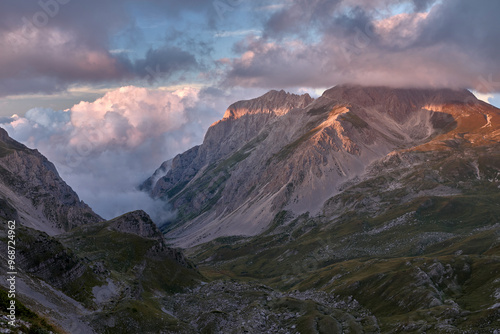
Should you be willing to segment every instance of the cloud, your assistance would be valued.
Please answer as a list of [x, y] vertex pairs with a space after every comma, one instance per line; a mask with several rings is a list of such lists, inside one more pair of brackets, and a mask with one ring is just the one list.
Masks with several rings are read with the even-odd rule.
[[[54, 163], [63, 177], [89, 205], [105, 218], [110, 218], [128, 211], [140, 208], [145, 210], [155, 217], [171, 214], [162, 202], [154, 201], [136, 189], [163, 161], [201, 142], [203, 134], [211, 123], [220, 118], [224, 110], [216, 111], [217, 104], [210, 100], [211, 93], [192, 88], [179, 89], [171, 92], [163, 90], [128, 86], [109, 92], [93, 102], [82, 102], [65, 111], [60, 111], [44, 108], [36, 108], [28, 111], [24, 117], [15, 116], [2, 119], [2, 125], [13, 138], [39, 150]], [[204, 96], [204, 102], [200, 101], [199, 95]]]
[[484, 94], [476, 92], [473, 92], [474, 94], [478, 99], [488, 103], [492, 104], [493, 100], [495, 97], [495, 95], [493, 94]]
[[174, 46], [165, 47], [158, 49], [149, 49], [145, 57], [134, 62], [133, 68], [136, 75], [140, 77], [145, 78], [150, 82], [158, 80], [165, 76], [170, 76], [176, 72], [185, 71], [198, 68], [198, 64], [194, 56], [190, 53]]
[[[500, 11], [500, 1], [486, 0], [480, 3], [464, 0], [331, 0], [258, 1], [222, 0], [211, 1], [195, 0], [100, 0], [77, 1], [59, 0], [24, 1], [6, 0], [0, 2], [0, 96], [33, 93], [49, 94], [64, 91], [76, 84], [93, 85], [157, 84], [170, 85], [191, 80], [207, 82], [220, 81], [226, 88], [235, 86], [268, 88], [321, 87], [347, 82], [385, 85], [467, 87], [483, 92], [500, 91], [500, 65], [497, 61], [499, 51], [500, 24], [495, 15]], [[234, 46], [233, 53], [228, 52], [228, 41], [221, 41], [221, 37], [242, 38]], [[151, 21], [151, 26], [164, 25], [164, 33], [145, 27], [145, 21]], [[248, 34], [259, 36], [249, 40]], [[214, 62], [213, 55], [222, 58]]]
[[0, 1], [0, 49], [0, 97], [28, 93], [42, 93], [47, 94], [64, 91], [74, 84], [122, 83], [127, 81], [144, 79], [150, 82], [157, 80], [167, 80], [176, 74], [198, 69], [198, 62], [190, 51], [171, 45], [167, 45], [167, 41], [156, 43], [142, 56], [128, 53], [110, 51], [113, 40], [122, 33], [124, 38], [131, 38], [142, 33], [136, 24], [137, 17], [133, 11], [138, 9], [149, 16], [166, 17], [171, 21], [179, 19], [175, 16], [185, 11], [197, 12], [207, 10], [208, 6], [201, 1], [148, 0], [140, 2], [129, 0], [122, 1], [112, 0], [96, 1], [45, 0], [22, 2], [10, 0]]
[[218, 37], [227, 37], [244, 36], [250, 34], [260, 34], [261, 32], [260, 30], [254, 29], [243, 29], [245, 30], [226, 31], [218, 32], [213, 36]]
[[0, 45], [2, 49], [0, 56], [0, 96], [12, 95], [23, 93], [51, 93], [65, 90], [71, 85], [77, 83], [84, 84], [88, 83], [117, 82], [134, 79], [142, 79], [151, 82], [160, 81], [191, 70], [196, 70], [199, 66], [195, 57], [189, 52], [174, 46], [161, 46], [156, 49], [152, 48], [147, 51], [143, 58], [131, 60], [126, 53], [112, 53], [105, 47], [87, 45], [79, 40], [80, 37], [70, 32], [51, 29], [36, 29], [28, 38], [19, 37], [20, 31], [12, 31], [6, 34], [0, 34]]
[[144, 193], [137, 190], [138, 186], [148, 178], [163, 162], [192, 147], [202, 143], [204, 134], [210, 125], [221, 118], [228, 105], [239, 99], [262, 95], [263, 89], [243, 89], [221, 90], [215, 87], [196, 88], [186, 87], [171, 91], [130, 86], [126, 86], [109, 92], [92, 102], [83, 101], [66, 110], [55, 110], [48, 108], [35, 108], [28, 111], [24, 117], [14, 116], [0, 118], [0, 126], [6, 129], [10, 136], [30, 147], [38, 150], [54, 163], [63, 179], [99, 214], [108, 219], [132, 210], [142, 209], [149, 213], [157, 223], [163, 222], [173, 214], [164, 202], [152, 199]]
[[238, 43], [234, 49], [241, 56], [223, 60], [226, 74], [223, 84], [227, 86], [266, 87], [321, 87], [344, 83], [416, 87], [442, 87], [471, 88], [481, 92], [500, 92], [500, 64], [497, 60], [500, 49], [500, 22], [496, 16], [500, 9], [500, 1], [485, 1], [480, 4], [464, 0], [422, 1], [406, 1], [412, 10], [403, 14], [389, 15], [391, 7], [402, 3], [401, 1], [315, 0], [310, 2], [295, 1], [270, 15], [265, 23], [262, 38], [248, 38]]

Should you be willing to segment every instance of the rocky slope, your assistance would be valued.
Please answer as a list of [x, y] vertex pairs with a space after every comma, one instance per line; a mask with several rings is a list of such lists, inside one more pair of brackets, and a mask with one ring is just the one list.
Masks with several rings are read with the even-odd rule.
[[[109, 221], [104, 221], [85, 204], [79, 200], [77, 195], [59, 176], [53, 164], [37, 151], [30, 149], [8, 137], [6, 132], [0, 128], [0, 221], [0, 276], [1, 280], [0, 295], [1, 314], [4, 314], [9, 301], [6, 294], [7, 253], [7, 221], [15, 220], [16, 262], [16, 296], [18, 305], [23, 305], [19, 312], [18, 330], [27, 333], [49, 331], [63, 333], [99, 333], [104, 332], [119, 333], [134, 332], [155, 333], [184, 327], [176, 319], [161, 310], [157, 299], [199, 284], [202, 277], [192, 263], [178, 250], [168, 247], [164, 236], [148, 215], [142, 211], [131, 212]], [[0, 321], [0, 329], [9, 327], [6, 323]]]
[[102, 221], [101, 217], [94, 213], [60, 177], [54, 165], [36, 150], [32, 150], [10, 138], [5, 130], [0, 129], [0, 200], [9, 202], [16, 210], [16, 214], [21, 224], [43, 231], [51, 235], [55, 235], [81, 225]]
[[365, 177], [369, 165], [391, 154], [409, 149], [442, 149], [446, 140], [462, 140], [459, 135], [466, 132], [464, 140], [472, 141], [477, 145], [488, 142], [488, 136], [498, 136], [492, 129], [497, 126], [498, 110], [478, 100], [468, 91], [447, 90], [395, 89], [344, 85], [331, 88], [314, 101], [308, 96], [299, 97], [281, 92], [272, 91], [257, 99], [239, 102], [229, 107], [223, 119], [210, 127], [202, 145], [175, 157], [165, 175], [152, 184], [152, 178], [148, 181], [153, 196], [166, 198], [178, 211], [178, 218], [166, 226], [167, 235], [177, 245], [189, 247], [226, 235], [255, 235], [265, 231], [276, 214], [284, 208], [296, 216], [305, 213], [318, 214], [327, 200], [340, 193], [347, 183]]
[[[236, 102], [228, 108], [222, 120], [213, 124], [208, 130], [202, 145], [196, 146], [182, 154], [178, 155], [171, 161], [167, 161], [157, 170], [153, 176], [144, 183], [143, 187], [152, 191], [155, 196], [164, 196], [171, 192], [172, 188], [179, 187], [179, 185], [188, 182], [203, 168], [221, 159], [225, 158], [257, 135], [266, 124], [273, 123], [280, 116], [295, 108], [303, 108], [313, 100], [308, 94], [300, 95], [290, 94], [283, 91], [270, 91], [259, 98], [251, 100]], [[164, 177], [159, 178], [163, 172]]]
[[[161, 310], [160, 299], [197, 285], [203, 279], [194, 266], [180, 251], [168, 247], [162, 234], [144, 211], [134, 211], [110, 221], [84, 225], [54, 237], [28, 227], [20, 226], [16, 229], [17, 299], [34, 312], [45, 317], [47, 322], [62, 332], [73, 333], [125, 333], [130, 332], [155, 333], [159, 331], [183, 329], [183, 327], [175, 318]], [[0, 237], [0, 270], [6, 274], [7, 237]], [[1, 224], [2, 235], [6, 235], [6, 225]]]

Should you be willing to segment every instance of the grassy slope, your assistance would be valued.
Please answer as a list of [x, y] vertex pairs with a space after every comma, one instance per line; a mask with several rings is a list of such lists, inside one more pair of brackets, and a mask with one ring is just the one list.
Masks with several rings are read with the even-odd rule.
[[[21, 301], [16, 298], [16, 314], [18, 327], [12, 333], [36, 333], [43, 334], [51, 332], [56, 333], [60, 333], [61, 331], [57, 329], [51, 324], [45, 318], [34, 312]], [[16, 210], [10, 206], [8, 202], [4, 201], [0, 203], [2, 205], [0, 219], [5, 222], [12, 218], [10, 217], [17, 216]], [[0, 314], [5, 315], [9, 314], [7, 309], [10, 304], [10, 298], [8, 298], [8, 292], [2, 286], [0, 289]], [[7, 224], [0, 224], [0, 229], [2, 236], [0, 240], [2, 244], [7, 244]], [[6, 324], [3, 319], [0, 328], [8, 328], [12, 330], [12, 326]], [[21, 234], [25, 234], [25, 230], [21, 229]], [[1, 249], [3, 250], [7, 248], [2, 245]], [[19, 319], [24, 322], [20, 324]], [[17, 232], [20, 231], [18, 227]]]
[[266, 235], [253, 238], [220, 238], [190, 251], [206, 276], [216, 279], [258, 280], [282, 290], [298, 289], [305, 290], [314, 288], [346, 296], [352, 295], [379, 318], [383, 331], [399, 330], [439, 332], [446, 329], [445, 320], [457, 328], [473, 331], [500, 327], [498, 308], [487, 309], [499, 301], [495, 295], [500, 289], [500, 190], [500, 154], [492, 148], [446, 151], [431, 155], [420, 152], [407, 153], [407, 157], [417, 161], [409, 166], [392, 162], [379, 166], [371, 178], [353, 185], [327, 203], [324, 216], [311, 218], [306, 215], [289, 220], [285, 212], [278, 214]]
[[[120, 285], [130, 287], [120, 292], [92, 321], [99, 324], [97, 330], [104, 333], [139, 332], [152, 333], [167, 329], [174, 330], [180, 325], [177, 320], [161, 311], [159, 299], [164, 293], [172, 293], [181, 291], [198, 283], [203, 278], [197, 271], [182, 266], [172, 259], [165, 256], [156, 256], [151, 254], [150, 250], [158, 241], [143, 238], [136, 235], [114, 231], [108, 228], [108, 224], [104, 222], [90, 226], [80, 227], [64, 235], [61, 239], [62, 243], [93, 264], [102, 264], [108, 271], [102, 275], [104, 280], [110, 279]], [[90, 291], [93, 285], [92, 281], [85, 281], [83, 288]], [[113, 326], [106, 326], [108, 318], [113, 318]], [[83, 287], [75, 285], [73, 289], [81, 291]]]

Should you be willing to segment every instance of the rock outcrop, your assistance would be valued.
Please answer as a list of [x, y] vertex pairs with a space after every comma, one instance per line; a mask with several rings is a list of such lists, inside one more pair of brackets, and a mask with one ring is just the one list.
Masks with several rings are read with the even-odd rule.
[[178, 264], [186, 268], [196, 268], [184, 255], [180, 250], [173, 248], [167, 246], [167, 242], [163, 234], [147, 213], [141, 210], [130, 212], [106, 222], [109, 228], [117, 232], [134, 234], [143, 238], [156, 240], [155, 242], [148, 252], [148, 256], [160, 257], [166, 257], [172, 260]]
[[151, 219], [147, 213], [141, 210], [130, 212], [109, 221], [109, 225], [111, 229], [121, 232], [134, 234], [145, 238], [156, 239], [162, 239], [163, 237], [162, 233]]

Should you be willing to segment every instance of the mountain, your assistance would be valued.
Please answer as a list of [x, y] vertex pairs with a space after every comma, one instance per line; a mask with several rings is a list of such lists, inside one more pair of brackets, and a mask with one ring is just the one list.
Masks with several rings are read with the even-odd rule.
[[[406, 89], [392, 89], [381, 87], [348, 86], [334, 86], [314, 101], [307, 95], [300, 96], [272, 91], [256, 99], [238, 102], [229, 107], [223, 119], [213, 124], [207, 132], [203, 144], [175, 157], [163, 177], [155, 176], [156, 182], [150, 186], [152, 196], [167, 198], [178, 212], [178, 218], [167, 226], [168, 235], [179, 246], [191, 246], [223, 236], [234, 235], [255, 235], [264, 231], [278, 212], [284, 209], [298, 215], [306, 212], [318, 214], [327, 200], [341, 192], [347, 181], [363, 178], [369, 165], [378, 159], [407, 149], [420, 150], [427, 146], [443, 146], [444, 137], [452, 141], [461, 140], [459, 134], [467, 130], [468, 140], [485, 141], [482, 137], [492, 119], [498, 117], [498, 110], [478, 100], [469, 91]], [[475, 129], [468, 129], [469, 124], [476, 124]], [[464, 106], [470, 114], [462, 114]]]
[[[271, 91], [256, 99], [234, 103], [227, 109], [222, 120], [213, 124], [208, 130], [202, 145], [194, 147], [170, 161], [166, 161], [143, 185], [143, 189], [151, 190], [155, 196], [162, 196], [166, 193], [172, 193], [172, 188], [179, 188], [179, 184], [188, 182], [204, 167], [218, 161], [239, 149], [244, 144], [254, 138], [266, 124], [274, 122], [280, 116], [295, 108], [303, 108], [313, 100], [307, 93], [301, 96], [282, 91]], [[164, 177], [167, 173], [172, 176]], [[177, 183], [172, 185], [171, 180]]]
[[[321, 333], [349, 331], [373, 333], [421, 332], [494, 333], [500, 326], [500, 110], [477, 99], [467, 90], [433, 89], [402, 89], [341, 85], [328, 90], [315, 100], [304, 97], [308, 104], [296, 105], [297, 97], [293, 96], [285, 111], [273, 112], [276, 107], [266, 96], [235, 104], [260, 107], [235, 113], [232, 106], [224, 118], [209, 129], [202, 145], [175, 157], [151, 185], [151, 194], [168, 200], [178, 211], [178, 217], [163, 227], [169, 242], [184, 247], [203, 275], [213, 282], [201, 288], [178, 296], [178, 302], [169, 301], [166, 306], [175, 316], [191, 319], [198, 328], [210, 328], [216, 332], [231, 322], [248, 331], [317, 332]], [[259, 125], [250, 132], [225, 130], [239, 128], [238, 122]], [[212, 156], [200, 159], [199, 152], [217, 152]], [[245, 282], [257, 282], [257, 287]]]
[[[105, 332], [122, 333], [134, 332], [151, 333], [168, 330], [181, 330], [184, 326], [171, 316], [161, 310], [158, 299], [197, 285], [203, 278], [192, 263], [179, 250], [168, 247], [162, 233], [148, 215], [142, 211], [131, 212], [106, 222], [90, 209], [60, 177], [54, 165], [36, 150], [32, 150], [10, 138], [4, 129], [0, 129], [0, 218], [4, 223], [0, 225], [0, 260], [1, 278], [0, 297], [1, 313], [6, 316], [9, 303], [7, 278], [8, 248], [8, 221], [15, 221], [15, 240], [16, 302], [18, 315], [17, 330], [21, 333], [101, 333]], [[11, 330], [6, 322], [0, 322], [0, 329]]]
[[16, 209], [15, 217], [19, 217], [25, 225], [45, 232], [52, 236], [71, 229], [79, 225], [93, 223], [104, 220], [88, 207], [84, 202], [79, 200], [78, 196], [60, 177], [54, 165], [36, 150], [32, 150], [10, 138], [4, 129], [0, 129], [0, 199], [7, 202]]

